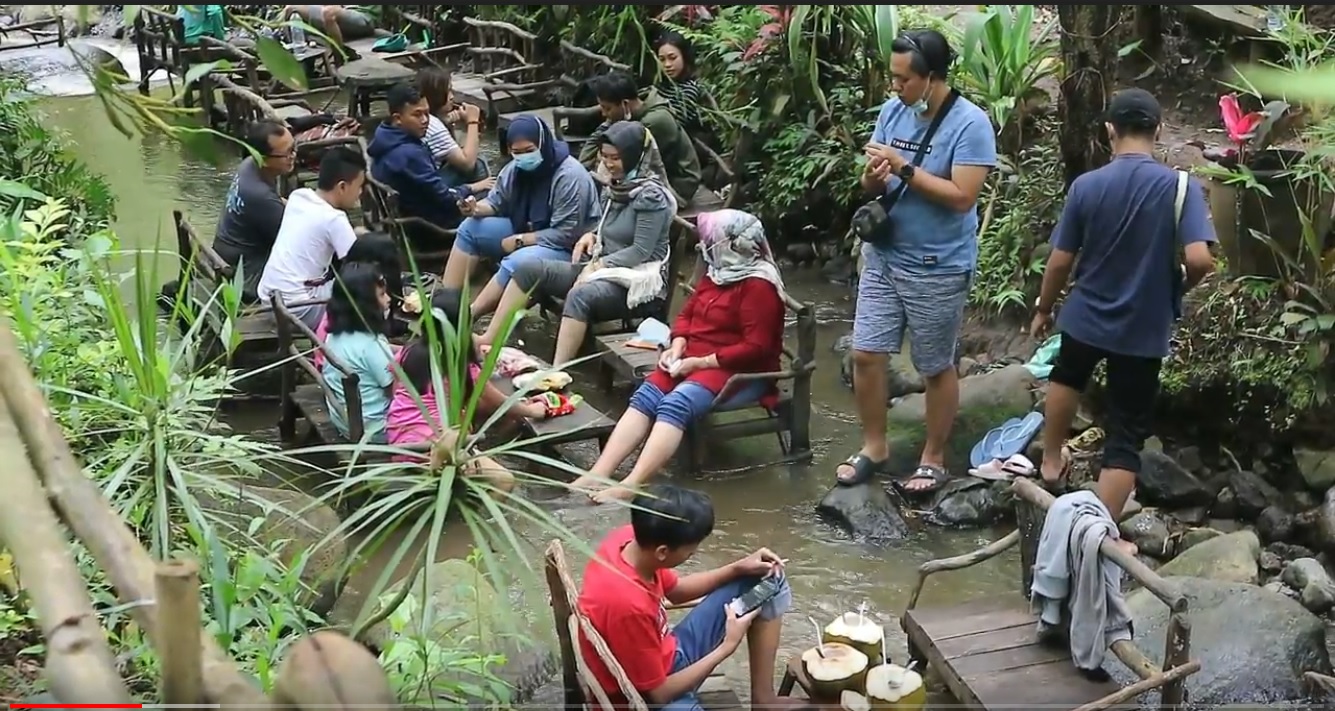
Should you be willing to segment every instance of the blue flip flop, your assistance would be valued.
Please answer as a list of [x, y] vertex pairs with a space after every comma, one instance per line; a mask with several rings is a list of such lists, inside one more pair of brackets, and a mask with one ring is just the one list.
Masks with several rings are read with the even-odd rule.
[[1001, 425], [989, 431], [971, 450], [970, 459], [972, 467], [977, 468], [992, 460], [1006, 460], [1012, 456], [1023, 452], [1040, 430], [1044, 421], [1043, 412], [1034, 411], [1021, 418], [1012, 418]]

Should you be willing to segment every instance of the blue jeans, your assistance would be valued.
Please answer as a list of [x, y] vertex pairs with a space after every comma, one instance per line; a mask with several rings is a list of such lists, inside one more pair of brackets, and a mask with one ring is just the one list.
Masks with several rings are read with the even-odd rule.
[[[647, 381], [642, 383], [631, 396], [628, 406], [655, 421], [669, 424], [684, 431], [688, 425], [709, 413], [713, 406], [715, 394], [703, 386], [689, 381], [680, 382], [666, 395], [657, 387]], [[757, 401], [771, 385], [767, 382], [752, 381], [734, 390], [726, 402], [727, 406]]]
[[527, 246], [507, 255], [502, 248], [502, 240], [515, 235], [513, 226], [509, 218], [494, 216], [480, 218], [470, 217], [461, 222], [456, 235], [455, 246], [461, 251], [472, 256], [500, 259], [499, 268], [494, 278], [501, 287], [508, 285], [516, 268], [526, 262], [545, 260], [571, 261], [571, 252], [538, 245]]
[[[672, 629], [677, 641], [677, 649], [670, 673], [679, 672], [703, 658], [720, 645], [724, 638], [726, 622], [726, 605], [759, 583], [761, 578], [749, 577], [733, 581], [711, 592], [679, 623]], [[758, 620], [775, 620], [792, 607], [792, 592], [781, 573], [781, 589], [778, 595], [760, 608]], [[692, 690], [662, 707], [663, 711], [702, 711], [696, 690]]]

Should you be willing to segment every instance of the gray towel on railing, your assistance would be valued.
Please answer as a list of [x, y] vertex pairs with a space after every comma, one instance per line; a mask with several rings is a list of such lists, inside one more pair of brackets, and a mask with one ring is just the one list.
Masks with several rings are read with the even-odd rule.
[[1092, 491], [1080, 491], [1058, 497], [1047, 513], [1037, 552], [1031, 593], [1032, 607], [1039, 614], [1038, 631], [1043, 637], [1066, 627], [1073, 661], [1079, 669], [1090, 671], [1100, 669], [1107, 649], [1114, 642], [1131, 638], [1131, 618], [1121, 591], [1122, 568], [1099, 554], [1099, 546], [1105, 537], [1119, 538], [1118, 527], [1106, 508]]

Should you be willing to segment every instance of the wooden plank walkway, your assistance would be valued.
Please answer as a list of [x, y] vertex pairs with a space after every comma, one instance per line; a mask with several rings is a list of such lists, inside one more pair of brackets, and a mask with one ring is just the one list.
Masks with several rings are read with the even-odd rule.
[[[1118, 691], [1121, 687], [1113, 681], [1097, 682], [1088, 679], [1075, 668], [1065, 642], [1052, 643], [1040, 642], [1036, 632], [1036, 619], [1025, 599], [1017, 594], [1000, 599], [992, 598], [962, 605], [936, 608], [918, 608], [908, 611], [903, 618], [905, 630], [926, 657], [932, 669], [940, 672], [950, 690], [965, 707], [976, 710], [1033, 708], [1074, 709]], [[1138, 708], [1138, 704], [1131, 703], [1110, 708], [1128, 710]], [[1116, 663], [1110, 651], [1109, 661]]]

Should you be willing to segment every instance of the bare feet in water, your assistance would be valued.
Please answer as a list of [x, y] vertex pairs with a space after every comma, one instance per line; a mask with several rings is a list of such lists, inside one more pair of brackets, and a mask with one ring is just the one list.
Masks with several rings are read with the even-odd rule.
[[614, 485], [592, 494], [590, 497], [593, 503], [599, 505], [611, 503], [617, 501], [628, 501], [634, 497], [635, 493], [633, 490], [619, 485]]

